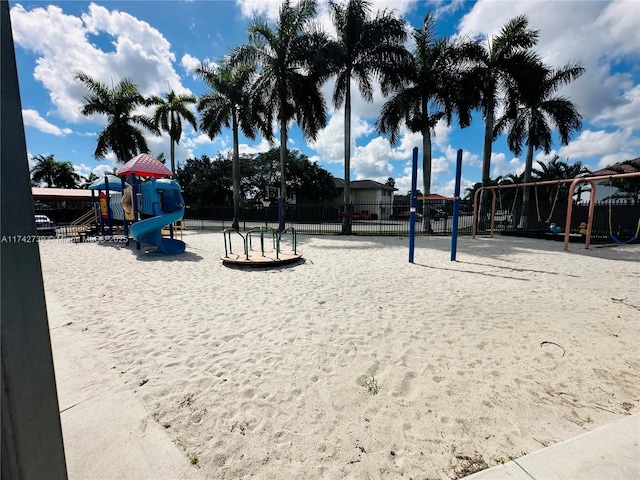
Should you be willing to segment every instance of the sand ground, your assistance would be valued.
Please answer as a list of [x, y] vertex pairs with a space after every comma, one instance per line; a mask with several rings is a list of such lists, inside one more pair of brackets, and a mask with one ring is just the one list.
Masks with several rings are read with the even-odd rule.
[[[640, 411], [640, 293], [640, 245], [586, 250], [575, 244], [565, 253], [560, 242], [512, 238], [460, 238], [456, 263], [449, 261], [449, 238], [417, 238], [415, 264], [408, 264], [407, 237], [298, 237], [305, 262], [278, 270], [241, 270], [221, 265], [224, 244], [221, 233], [186, 233], [187, 253], [172, 257], [111, 243], [43, 243], [40, 248], [47, 301], [66, 315], [62, 326], [80, 347], [93, 346], [95, 359], [103, 359], [103, 372], [77, 385], [88, 390], [105, 379], [116, 379], [148, 413], [145, 422], [157, 422], [186, 459], [197, 458], [198, 474], [211, 479], [417, 478], [448, 479], [531, 452]], [[114, 478], [107, 466], [104, 478]]]

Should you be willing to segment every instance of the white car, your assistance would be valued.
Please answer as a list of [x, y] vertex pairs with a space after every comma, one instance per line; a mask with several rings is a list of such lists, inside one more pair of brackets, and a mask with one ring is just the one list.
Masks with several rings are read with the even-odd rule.
[[35, 220], [37, 232], [39, 236], [56, 236], [56, 225], [48, 216], [44, 215], [37, 214], [35, 216]]

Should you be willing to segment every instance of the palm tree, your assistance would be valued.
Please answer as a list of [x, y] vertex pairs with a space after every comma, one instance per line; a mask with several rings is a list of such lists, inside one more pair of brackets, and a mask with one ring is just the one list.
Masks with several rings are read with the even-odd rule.
[[55, 177], [54, 182], [56, 187], [61, 188], [76, 188], [82, 177], [77, 173], [75, 171], [71, 162], [56, 162], [56, 166]]
[[36, 158], [36, 163], [30, 172], [31, 174], [32, 183], [37, 186], [43, 183], [49, 188], [75, 188], [81, 179], [80, 175], [76, 173], [71, 162], [60, 162], [55, 160], [53, 155], [39, 155]]
[[188, 108], [188, 104], [195, 104], [197, 101], [195, 96], [187, 94], [177, 94], [171, 89], [163, 98], [156, 96], [149, 97], [148, 102], [153, 105], [157, 105], [153, 118], [153, 122], [155, 126], [169, 134], [171, 142], [170, 150], [171, 168], [172, 173], [175, 174], [175, 145], [178, 144], [182, 134], [182, 120], [183, 118], [197, 130], [197, 123], [195, 115]]
[[[431, 133], [439, 120], [444, 119], [450, 124], [454, 113], [457, 114], [460, 126], [465, 127], [471, 123], [471, 108], [476, 101], [465, 88], [468, 56], [473, 49], [473, 41], [464, 38], [456, 41], [445, 38], [435, 38], [435, 17], [430, 13], [425, 16], [423, 28], [414, 30], [415, 49], [412, 60], [407, 66], [404, 83], [393, 86], [393, 97], [384, 104], [376, 123], [379, 133], [388, 134], [392, 145], [397, 144], [401, 124], [404, 123], [409, 131], [422, 133], [423, 143], [423, 195], [430, 195], [432, 150]], [[423, 217], [425, 231], [431, 232], [428, 208]]]
[[[478, 44], [474, 56], [473, 83], [479, 91], [480, 97], [479, 107], [485, 122], [482, 168], [482, 185], [486, 187], [490, 185], [490, 174], [492, 145], [494, 138], [495, 113], [500, 103], [500, 97], [507, 80], [520, 79], [527, 75], [536, 60], [536, 55], [529, 50], [538, 42], [539, 30], [528, 30], [528, 18], [523, 14], [510, 20], [505, 24], [496, 37], [487, 41], [486, 45]], [[489, 197], [483, 193], [479, 218], [483, 221], [486, 215]]]
[[[311, 23], [316, 14], [316, 0], [303, 0], [292, 6], [289, 0], [285, 0], [279, 11], [279, 19], [276, 25], [272, 26], [264, 19], [253, 19], [248, 28], [248, 44], [235, 49], [234, 56], [235, 62], [255, 66], [259, 69], [259, 76], [253, 88], [263, 99], [265, 107], [265, 117], [270, 124], [276, 118], [280, 132], [280, 152], [281, 184], [280, 195], [283, 205], [286, 201], [286, 163], [287, 155], [288, 123], [295, 119], [306, 138], [314, 140], [319, 130], [326, 125], [326, 105], [320, 90], [321, 76], [318, 72], [318, 51], [326, 42], [326, 35], [314, 29]], [[285, 211], [283, 207], [279, 229], [284, 229]]]
[[515, 188], [511, 188], [499, 189], [497, 193], [499, 202], [498, 208], [501, 208], [503, 215], [505, 210], [508, 212], [508, 219], [510, 219], [508, 224], [515, 225], [517, 212], [517, 205], [519, 185], [523, 183], [524, 173], [519, 174], [513, 174], [511, 173], [504, 176], [500, 176], [494, 181], [490, 179], [490, 185], [495, 184], [502, 187], [515, 186]]
[[[349, 0], [346, 4], [330, 1], [329, 6], [333, 23], [337, 33], [337, 39], [328, 43], [324, 52], [328, 69], [336, 78], [333, 94], [333, 104], [337, 108], [344, 104], [344, 211], [349, 213], [351, 204], [350, 179], [351, 117], [351, 81], [354, 80], [362, 97], [368, 102], [373, 102], [373, 77], [380, 81], [384, 95], [388, 94], [388, 77], [394, 67], [408, 61], [408, 53], [403, 45], [406, 39], [405, 22], [388, 11], [378, 12], [375, 18], [370, 18], [370, 9], [371, 3], [367, 0]], [[342, 234], [351, 234], [351, 217], [346, 213], [343, 217]]]
[[112, 88], [80, 71], [76, 71], [73, 77], [89, 90], [89, 94], [83, 97], [84, 103], [81, 112], [88, 116], [96, 114], [107, 116], [107, 125], [98, 137], [96, 149], [94, 155], [96, 159], [104, 158], [111, 150], [119, 163], [124, 163], [139, 153], [144, 153], [149, 151], [143, 132], [139, 127], [143, 127], [155, 134], [159, 134], [159, 130], [153, 123], [152, 119], [144, 115], [134, 113], [138, 107], [148, 105], [147, 100], [140, 94], [136, 85], [132, 80], [125, 78]]
[[100, 177], [93, 172], [92, 172], [87, 176], [82, 179], [84, 180], [80, 186], [80, 188], [84, 189], [88, 189], [88, 188], [92, 183], [100, 178]]
[[[507, 140], [510, 150], [516, 155], [521, 154], [523, 142], [528, 147], [525, 160], [524, 183], [531, 182], [532, 167], [534, 150], [541, 149], [546, 153], [550, 153], [552, 144], [551, 125], [556, 125], [562, 145], [567, 145], [572, 134], [582, 127], [582, 118], [576, 106], [566, 97], [555, 95], [558, 89], [580, 77], [586, 71], [579, 62], [569, 63], [558, 69], [552, 69], [541, 63], [520, 82], [510, 81], [507, 90], [507, 102], [505, 112], [495, 125], [495, 133], [508, 131]], [[527, 228], [530, 192], [529, 188], [524, 188], [522, 211], [519, 228]]]
[[[535, 181], [547, 181], [573, 179], [581, 175], [590, 173], [590, 171], [582, 162], [578, 161], [573, 164], [559, 160], [559, 156], [555, 155], [547, 164], [542, 161], [537, 161], [539, 168], [532, 168], [532, 175], [536, 176]], [[553, 205], [560, 201], [567, 201], [569, 187], [568, 183], [559, 183], [555, 186], [542, 186], [538, 188], [543, 190], [549, 205]]]
[[57, 167], [57, 163], [53, 155], [49, 155], [45, 156], [41, 154], [35, 158], [36, 164], [30, 170], [32, 182], [36, 186], [44, 183], [47, 187], [51, 188], [54, 186]]
[[252, 95], [251, 88], [256, 76], [255, 68], [248, 66], [232, 66], [227, 63], [216, 69], [201, 64], [195, 71], [209, 86], [211, 90], [200, 97], [197, 107], [202, 116], [200, 126], [212, 139], [221, 132], [223, 127], [231, 128], [233, 137], [233, 158], [232, 163], [233, 201], [234, 211], [232, 228], [239, 230], [240, 194], [240, 180], [239, 129], [248, 138], [255, 139], [255, 128], [259, 129], [265, 137], [270, 138], [271, 134], [267, 124], [258, 117], [260, 110], [259, 99]]

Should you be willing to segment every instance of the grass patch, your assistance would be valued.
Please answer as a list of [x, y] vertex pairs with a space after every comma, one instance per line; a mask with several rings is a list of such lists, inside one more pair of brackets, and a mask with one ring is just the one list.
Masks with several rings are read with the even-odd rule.
[[486, 469], [490, 467], [483, 458], [483, 457], [478, 454], [471, 456], [457, 454], [456, 457], [458, 464], [454, 466], [454, 470], [455, 478], [460, 478], [465, 477]]
[[374, 376], [372, 376], [371, 379], [367, 380], [363, 386], [368, 389], [369, 393], [376, 395], [379, 391], [379, 386]]

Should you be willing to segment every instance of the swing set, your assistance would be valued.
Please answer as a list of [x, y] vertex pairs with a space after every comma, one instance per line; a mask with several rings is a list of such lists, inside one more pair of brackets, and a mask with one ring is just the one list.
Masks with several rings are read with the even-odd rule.
[[[481, 187], [475, 193], [474, 198], [472, 239], [476, 238], [477, 234], [479, 197], [482, 191], [486, 190], [491, 192], [490, 238], [494, 237], [495, 225], [496, 201], [496, 190], [516, 188], [515, 198], [517, 199], [517, 189], [521, 187], [548, 185], [557, 184], [556, 193], [551, 212], [547, 221], [551, 220], [558, 198], [561, 183], [570, 183], [568, 193], [566, 221], [564, 231], [564, 251], [568, 251], [573, 209], [573, 197], [576, 186], [580, 183], [589, 183], [591, 187], [591, 198], [596, 198], [597, 182], [608, 179], [610, 183], [614, 179], [623, 178], [640, 177], [640, 172], [634, 172], [603, 176], [581, 177], [570, 179], [536, 182], [521, 183], [510, 185], [504, 185]], [[595, 202], [589, 201], [588, 220], [586, 226], [585, 249], [589, 249], [594, 216]], [[640, 232], [640, 218], [635, 234], [628, 240], [622, 241], [614, 234], [612, 226], [611, 202], [609, 208], [609, 218], [610, 236], [613, 241], [619, 244], [626, 244], [631, 243], [637, 239]], [[541, 221], [539, 209], [536, 188], [536, 204], [538, 211], [538, 220]], [[513, 215], [515, 208], [515, 200], [512, 211]]]
[[[614, 232], [613, 228], [612, 213], [612, 199], [610, 195], [608, 206], [608, 212], [609, 236], [615, 243], [620, 245], [633, 243], [638, 237], [640, 230], [640, 217], [638, 220], [636, 231], [630, 239], [623, 241], [618, 238]], [[609, 185], [610, 189], [613, 186], [611, 176], [609, 179]]]

